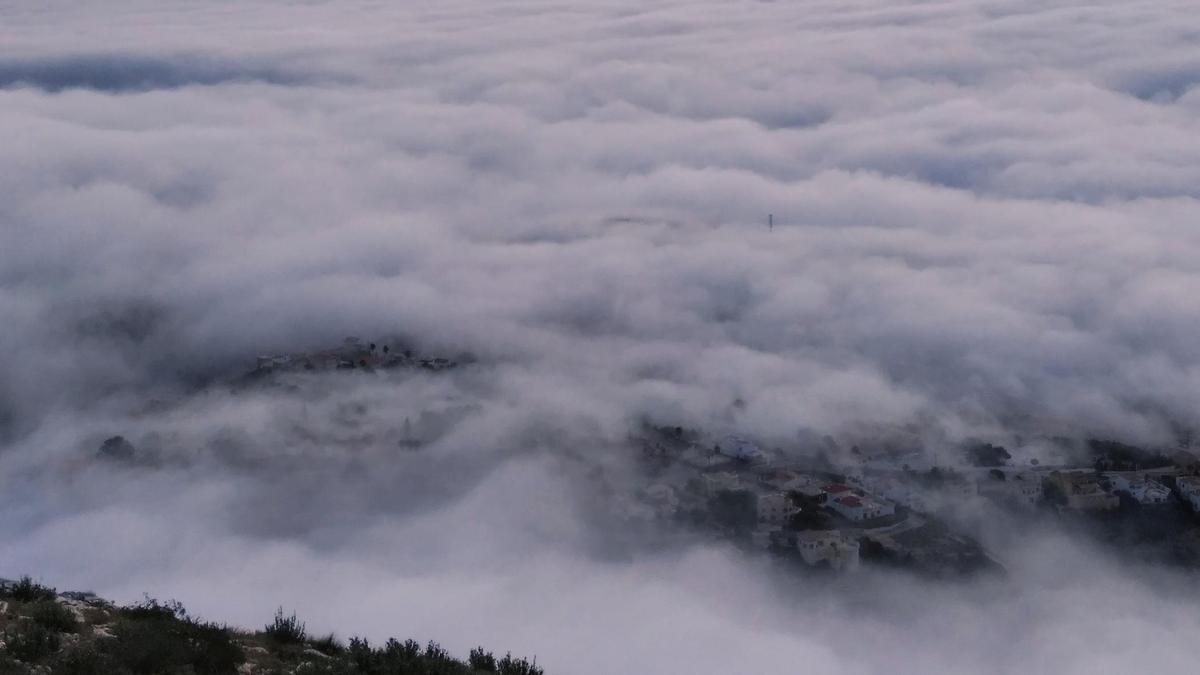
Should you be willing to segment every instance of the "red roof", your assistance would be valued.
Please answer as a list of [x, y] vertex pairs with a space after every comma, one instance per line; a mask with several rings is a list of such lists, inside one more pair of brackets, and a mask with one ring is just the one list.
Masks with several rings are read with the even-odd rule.
[[826, 493], [838, 493], [850, 491], [852, 489], [850, 486], [843, 484], [836, 483], [824, 486], [823, 489]]
[[863, 506], [861, 500], [856, 496], [851, 495], [851, 496], [842, 497], [836, 500], [837, 502], [849, 507], [856, 508]]

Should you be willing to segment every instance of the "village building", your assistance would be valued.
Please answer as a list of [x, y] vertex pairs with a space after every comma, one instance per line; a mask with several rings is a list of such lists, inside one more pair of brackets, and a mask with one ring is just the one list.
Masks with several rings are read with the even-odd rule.
[[771, 492], [757, 495], [756, 505], [759, 523], [773, 524], [777, 525], [786, 522], [789, 517], [797, 511], [797, 509], [788, 495], [781, 492]]
[[1177, 478], [1175, 482], [1177, 491], [1182, 499], [1190, 505], [1194, 512], [1200, 512], [1200, 477], [1194, 476], [1182, 476]]
[[826, 506], [840, 515], [852, 521], [856, 522], [893, 515], [895, 511], [894, 505], [889, 502], [862, 495], [847, 494], [827, 500]]
[[823, 481], [815, 476], [786, 469], [778, 469], [763, 475], [759, 480], [762, 484], [776, 490], [787, 492], [798, 492], [808, 497], [816, 497], [822, 494]]
[[703, 474], [701, 477], [701, 484], [703, 492], [710, 496], [722, 491], [742, 489], [744, 486], [742, 480], [737, 474], [726, 471], [712, 471]]
[[1041, 478], [1035, 475], [1023, 474], [1013, 474], [1005, 480], [996, 480], [989, 477], [981, 480], [978, 484], [978, 490], [979, 494], [998, 500], [1021, 506], [1032, 508], [1037, 506], [1042, 500], [1044, 493]]
[[1170, 490], [1163, 485], [1142, 475], [1121, 473], [1111, 473], [1106, 475], [1115, 491], [1121, 491], [1129, 493], [1139, 504], [1150, 505], [1167, 503], [1170, 499]]
[[915, 487], [892, 477], [872, 475], [868, 475], [861, 479], [859, 484], [865, 491], [879, 496], [910, 509], [917, 511], [928, 511], [928, 504], [921, 492]]
[[1103, 489], [1093, 473], [1085, 472], [1054, 471], [1050, 475], [1050, 479], [1059, 489], [1065, 498], [1068, 508], [1076, 510], [1109, 510], [1117, 508], [1121, 502], [1117, 496]]
[[852, 571], [858, 568], [860, 563], [860, 547], [857, 541], [836, 530], [809, 530], [796, 533], [796, 546], [803, 560], [809, 565], [816, 565], [826, 561], [835, 571]]

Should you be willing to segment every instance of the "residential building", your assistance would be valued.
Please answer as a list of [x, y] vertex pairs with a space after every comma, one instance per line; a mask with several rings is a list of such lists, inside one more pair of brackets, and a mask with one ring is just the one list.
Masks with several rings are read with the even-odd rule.
[[842, 532], [835, 530], [822, 531], [810, 530], [796, 533], [796, 546], [803, 560], [810, 565], [816, 565], [824, 561], [837, 571], [852, 571], [858, 568], [860, 561], [860, 547], [858, 541], [845, 536]]
[[1175, 479], [1176, 488], [1182, 499], [1192, 507], [1193, 511], [1200, 512], [1200, 477], [1194, 476], [1181, 476]]
[[757, 504], [758, 522], [777, 525], [786, 522], [788, 517], [797, 511], [791, 499], [787, 494], [780, 492], [757, 494]]
[[1114, 490], [1127, 492], [1140, 504], [1148, 505], [1163, 504], [1170, 500], [1170, 490], [1163, 485], [1142, 475], [1121, 473], [1106, 474], [1112, 485]]
[[861, 480], [860, 484], [865, 491], [879, 496], [916, 511], [928, 511], [928, 505], [924, 497], [917, 488], [892, 477], [873, 475], [868, 475]]
[[979, 494], [995, 499], [1030, 508], [1037, 506], [1043, 498], [1043, 490], [1041, 478], [1035, 475], [1019, 474], [1012, 474], [1004, 480], [996, 480], [990, 477], [982, 479], [978, 484], [978, 490]]
[[704, 493], [708, 495], [712, 495], [724, 490], [736, 490], [745, 487], [738, 475], [727, 471], [712, 471], [703, 474], [701, 477], [701, 483]]
[[857, 522], [892, 515], [895, 511], [894, 506], [889, 502], [862, 495], [846, 494], [827, 501], [826, 506], [848, 519]]
[[1050, 479], [1061, 491], [1066, 500], [1068, 508], [1079, 510], [1110, 510], [1118, 507], [1120, 502], [1118, 497], [1102, 488], [1094, 474], [1090, 472], [1078, 472], [1056, 471], [1051, 473]]

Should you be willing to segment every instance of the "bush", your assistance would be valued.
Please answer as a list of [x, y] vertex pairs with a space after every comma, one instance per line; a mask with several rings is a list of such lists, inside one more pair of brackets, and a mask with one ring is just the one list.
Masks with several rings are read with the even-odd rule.
[[151, 598], [141, 604], [121, 610], [114, 631], [114, 639], [97, 643], [113, 661], [136, 675], [154, 675], [181, 671], [204, 675], [227, 675], [236, 671], [238, 665], [244, 661], [244, 655], [226, 628], [198, 621], [188, 617], [185, 609], [177, 602], [160, 603]]
[[470, 651], [468, 662], [470, 667], [476, 670], [490, 672], [497, 672], [497, 661], [491, 652], [485, 651], [483, 647], [478, 647]]
[[50, 671], [56, 675], [99, 675], [120, 672], [112, 658], [108, 655], [90, 646], [73, 649], [65, 649], [53, 663]]
[[4, 595], [8, 598], [20, 602], [35, 602], [56, 599], [57, 594], [55, 589], [36, 583], [28, 576], [23, 576], [16, 584], [10, 587]]
[[288, 616], [284, 615], [282, 606], [276, 612], [273, 622], [265, 627], [264, 633], [279, 645], [293, 644], [305, 643], [307, 636], [305, 624], [299, 621], [295, 613]]
[[536, 659], [532, 662], [522, 658], [516, 659], [512, 657], [511, 653], [507, 653], [504, 658], [499, 661], [499, 673], [502, 675], [543, 675], [543, 670], [536, 665]]
[[7, 627], [4, 632], [5, 650], [7, 654], [21, 661], [28, 663], [36, 662], [57, 652], [61, 644], [59, 635], [31, 621], [23, 621], [19, 625]]
[[56, 633], [74, 633], [77, 628], [77, 622], [74, 614], [71, 610], [54, 600], [36, 602], [28, 611], [31, 618], [37, 625]]
[[321, 638], [316, 638], [310, 641], [310, 646], [320, 652], [327, 655], [332, 656], [341, 655], [345, 650], [345, 648], [333, 633]]

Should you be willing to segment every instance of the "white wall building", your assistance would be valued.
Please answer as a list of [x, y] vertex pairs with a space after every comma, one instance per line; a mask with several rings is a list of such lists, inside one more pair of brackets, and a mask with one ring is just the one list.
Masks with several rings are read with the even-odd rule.
[[1192, 506], [1193, 511], [1200, 512], [1200, 477], [1192, 476], [1181, 476], [1176, 479], [1176, 487], [1181, 497]]
[[891, 477], [875, 476], [865, 476], [860, 483], [864, 490], [916, 511], [928, 511], [928, 505], [922, 494], [914, 487]]
[[1144, 476], [1125, 474], [1107, 474], [1114, 490], [1127, 492], [1137, 501], [1141, 504], [1162, 504], [1170, 501], [1170, 491], [1163, 485]]
[[829, 531], [802, 531], [796, 535], [797, 548], [805, 562], [810, 565], [815, 565], [823, 561], [828, 561], [831, 567], [838, 571], [851, 571], [858, 568], [860, 561], [860, 547], [858, 542], [848, 538], [836, 529]]
[[715, 471], [703, 474], [701, 480], [704, 492], [710, 496], [724, 490], [736, 490], [744, 487], [740, 478], [732, 472]]
[[884, 500], [879, 500], [866, 496], [848, 494], [834, 498], [827, 502], [827, 506], [847, 519], [858, 522], [891, 515], [895, 513], [894, 505]]

